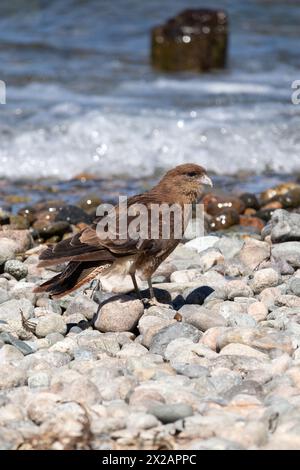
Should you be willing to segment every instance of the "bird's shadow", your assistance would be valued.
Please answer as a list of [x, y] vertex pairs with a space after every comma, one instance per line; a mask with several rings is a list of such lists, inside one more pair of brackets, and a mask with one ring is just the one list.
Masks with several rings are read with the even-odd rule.
[[[154, 287], [154, 293], [158, 302], [167, 306], [171, 306], [176, 312], [183, 306], [187, 304], [196, 304], [201, 305], [205, 302], [203, 301], [215, 290], [208, 286], [200, 286], [189, 292], [185, 298], [182, 294], [177, 295], [173, 300], [169, 292], [161, 288]], [[95, 322], [101, 313], [102, 307], [107, 304], [118, 300], [125, 303], [139, 298], [133, 290], [130, 293], [111, 295], [98, 303], [98, 307], [92, 319], [93, 320], [81, 320], [78, 324], [74, 323], [67, 324], [68, 331], [74, 326], [79, 326], [82, 330], [89, 328], [90, 326], [94, 327]], [[142, 299], [149, 299], [149, 305], [145, 300], [144, 304], [145, 308], [149, 308], [151, 305], [149, 297], [150, 295], [149, 288], [141, 291]]]

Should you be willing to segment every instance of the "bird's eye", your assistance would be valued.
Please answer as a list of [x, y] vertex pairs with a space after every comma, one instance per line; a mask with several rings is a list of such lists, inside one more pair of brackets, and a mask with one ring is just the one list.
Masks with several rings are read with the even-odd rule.
[[195, 172], [190, 172], [186, 174], [188, 175], [186, 176], [193, 177], [197, 176], [197, 173]]

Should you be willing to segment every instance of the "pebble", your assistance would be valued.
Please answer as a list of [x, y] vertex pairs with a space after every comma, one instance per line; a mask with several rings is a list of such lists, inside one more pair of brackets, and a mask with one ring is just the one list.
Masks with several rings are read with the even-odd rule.
[[32, 375], [28, 378], [28, 387], [33, 389], [40, 388], [48, 388], [50, 384], [50, 379], [49, 374], [48, 374], [45, 372], [39, 372]]
[[110, 301], [102, 306], [96, 319], [94, 325], [95, 328], [103, 332], [111, 332], [132, 331], [137, 325], [138, 321], [143, 314], [144, 310], [143, 303], [139, 300], [133, 300], [131, 297], [123, 295], [118, 300]]
[[87, 320], [92, 320], [98, 308], [98, 304], [91, 299], [85, 295], [81, 294], [79, 294], [73, 299], [72, 299], [63, 315], [67, 317], [76, 314], [80, 314], [84, 316]]
[[244, 356], [248, 356], [260, 359], [268, 359], [267, 355], [249, 346], [242, 344], [236, 343], [232, 343], [234, 344], [229, 344], [227, 345], [221, 350], [220, 355], [233, 355]]
[[15, 256], [15, 255], [18, 251], [18, 246], [16, 242], [15, 241], [8, 238], [0, 238], [0, 265], [2, 265], [9, 260], [12, 260]]
[[[299, 213], [276, 209], [296, 202], [298, 196], [289, 185], [276, 201], [265, 201], [261, 211], [270, 221], [260, 236], [239, 229], [189, 240], [186, 244], [180, 243], [155, 274], [155, 288], [159, 300], [169, 305], [145, 306], [131, 295], [119, 295], [122, 290], [132, 291], [132, 280], [122, 283], [116, 278], [104, 288], [115, 290], [118, 296], [100, 291], [93, 301], [82, 289], [56, 301], [32, 292], [34, 285], [54, 273], [36, 266], [41, 246], [32, 248], [32, 240], [29, 230], [7, 230], [4, 225], [0, 238], [0, 353], [1, 372], [0, 383], [0, 448], [94, 449], [133, 448], [141, 445], [156, 449], [167, 446], [186, 449], [260, 449], [276, 447], [299, 448], [297, 423], [300, 382], [299, 368], [300, 352], [300, 272], [298, 227]], [[82, 218], [82, 213], [68, 207], [61, 211], [62, 201], [53, 201], [53, 213], [44, 205], [37, 206], [25, 223], [25, 227], [37, 220], [46, 228], [45, 237], [54, 231], [53, 241], [63, 235], [65, 230], [80, 230], [64, 220], [65, 214]], [[246, 209], [241, 218], [254, 224], [259, 204], [253, 195], [245, 195], [238, 200], [222, 198], [223, 207], [218, 209], [211, 198], [210, 209], [219, 222], [233, 223], [239, 211]], [[22, 326], [20, 308], [26, 319], [36, 325], [31, 333]], [[227, 211], [226, 203], [234, 203], [235, 216]], [[98, 301], [103, 304], [97, 318]], [[25, 222], [15, 218], [14, 225]]]
[[66, 324], [64, 320], [60, 315], [56, 314], [53, 313], [53, 314], [42, 317], [40, 317], [36, 323], [36, 327], [35, 332], [36, 335], [41, 338], [45, 337], [51, 333], [59, 333], [63, 335], [67, 332], [67, 328]]
[[5, 262], [4, 268], [4, 272], [8, 273], [18, 280], [19, 280], [26, 277], [28, 272], [28, 270], [27, 266], [23, 263], [17, 260], [9, 260]]
[[300, 297], [300, 278], [295, 278], [293, 279], [292, 279], [289, 285], [290, 291], [297, 296]]
[[153, 415], [160, 421], [165, 424], [168, 423], [172, 423], [176, 421], [181, 420], [188, 417], [193, 415], [193, 411], [192, 407], [186, 404], [182, 403], [175, 403], [177, 404], [163, 405], [158, 404], [153, 406], [149, 409], [149, 413]]
[[255, 293], [258, 294], [264, 290], [265, 288], [278, 286], [277, 285], [280, 283], [281, 279], [280, 275], [278, 272], [271, 268], [267, 268], [256, 271], [254, 274], [253, 279], [251, 283], [252, 288]]
[[248, 308], [247, 312], [249, 316], [250, 316], [258, 322], [266, 320], [268, 314], [268, 310], [266, 305], [262, 302], [254, 302], [249, 305]]
[[270, 225], [270, 229], [271, 239], [273, 243], [277, 243], [291, 241], [295, 241], [300, 240], [300, 214], [292, 213], [282, 209], [279, 209], [274, 212], [271, 218]]
[[198, 342], [201, 336], [201, 332], [193, 326], [187, 323], [176, 323], [176, 324], [168, 326], [162, 329], [157, 333], [154, 336], [149, 347], [149, 351], [154, 354], [163, 355], [165, 350], [167, 346], [173, 339], [180, 338], [186, 338], [190, 339], [194, 342]]
[[263, 261], [267, 260], [270, 256], [270, 245], [266, 242], [259, 241], [253, 238], [247, 238], [245, 243], [239, 254], [239, 259], [248, 269], [252, 271], [258, 267]]
[[300, 242], [296, 241], [291, 241], [289, 242], [279, 243], [272, 246], [272, 256], [276, 262], [276, 260], [286, 261], [290, 265], [295, 268], [300, 268]]
[[178, 311], [182, 315], [183, 321], [188, 323], [199, 329], [201, 331], [205, 331], [213, 327], [220, 326], [226, 326], [226, 321], [223, 316], [216, 313], [213, 313], [209, 310], [207, 308], [195, 305], [185, 305]]

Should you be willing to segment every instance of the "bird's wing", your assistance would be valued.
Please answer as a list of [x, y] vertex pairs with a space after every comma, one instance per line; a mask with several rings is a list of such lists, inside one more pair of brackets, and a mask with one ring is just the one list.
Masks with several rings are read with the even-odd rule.
[[[151, 205], [155, 203], [160, 203], [159, 195], [148, 192], [128, 199], [127, 204], [127, 208], [118, 206], [114, 207], [116, 218], [115, 237], [111, 237], [104, 239], [99, 236], [98, 225], [104, 219], [100, 217], [95, 220], [92, 226], [85, 229], [72, 237], [62, 241], [55, 245], [47, 248], [40, 256], [40, 266], [46, 266], [66, 261], [102, 261], [113, 262], [116, 258], [143, 252], [153, 256], [165, 250], [170, 244], [174, 231], [174, 221], [171, 216], [171, 224], [170, 237], [164, 238], [163, 236], [164, 232], [163, 227], [166, 222], [161, 216], [158, 221], [158, 228], [157, 237], [153, 238], [151, 231]], [[147, 220], [149, 223], [147, 229], [147, 233], [139, 231], [138, 226], [134, 237], [131, 237], [127, 230], [128, 227], [134, 220], [138, 214], [128, 216], [127, 209], [136, 204], [142, 204], [147, 212]], [[125, 226], [125, 230], [120, 228], [119, 222], [123, 214], [126, 215], [127, 222]]]

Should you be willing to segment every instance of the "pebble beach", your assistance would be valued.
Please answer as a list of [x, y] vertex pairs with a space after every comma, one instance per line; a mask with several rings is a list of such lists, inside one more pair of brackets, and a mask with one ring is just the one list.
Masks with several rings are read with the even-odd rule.
[[[159, 306], [146, 306], [131, 293], [130, 280], [103, 285], [101, 290], [94, 292], [89, 285], [61, 299], [51, 300], [46, 295], [32, 293], [33, 286], [54, 275], [56, 269], [37, 268], [38, 256], [47, 243], [68, 236], [87, 222], [92, 215], [77, 206], [64, 206], [58, 212], [60, 221], [53, 221], [54, 208], [46, 210], [40, 203], [33, 209], [19, 209], [19, 215], [3, 214], [0, 235], [0, 362], [0, 448], [5, 449], [260, 449], [300, 448], [299, 352], [300, 340], [299, 318], [300, 308], [300, 216], [298, 209], [273, 209], [267, 222], [253, 215], [262, 208], [252, 209], [251, 215], [240, 214], [240, 221], [247, 217], [260, 220], [261, 224], [236, 225], [227, 230], [208, 230], [204, 237], [185, 239], [159, 268], [153, 280]], [[260, 205], [267, 202], [262, 198], [271, 197], [273, 206], [281, 205], [288, 199], [287, 192], [297, 188], [293, 185], [273, 189], [256, 199]], [[205, 195], [207, 212], [225, 211], [216, 195]], [[250, 211], [245, 206], [245, 196], [233, 200], [236, 210]], [[27, 228], [15, 228], [22, 220], [27, 222]], [[206, 222], [211, 224], [212, 215], [206, 212]], [[42, 232], [37, 231], [42, 219], [45, 223]], [[228, 210], [228, 197], [222, 196]]]
[[[215, 0], [214, 5], [205, 1], [199, 14], [199, 0], [103, 1], [54, 0], [50, 2], [0, 1], [0, 328], [0, 450], [261, 450], [300, 449], [300, 241], [299, 36], [300, 2], [278, 0]], [[118, 197], [146, 193], [169, 168], [186, 162], [204, 166], [214, 186], [203, 194], [203, 233], [195, 235], [195, 226], [192, 222], [177, 248], [158, 268], [152, 279], [157, 306], [140, 300], [134, 293], [131, 278], [112, 278], [86, 285], [62, 298], [51, 298], [45, 293], [34, 293], [34, 288], [58, 274], [65, 266], [38, 267], [39, 254], [47, 247], [77, 234], [93, 223], [100, 203], [118, 204]], [[139, 286], [145, 299], [150, 296], [146, 283]]]

